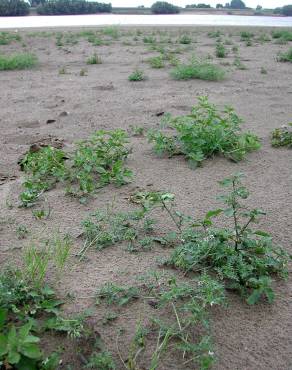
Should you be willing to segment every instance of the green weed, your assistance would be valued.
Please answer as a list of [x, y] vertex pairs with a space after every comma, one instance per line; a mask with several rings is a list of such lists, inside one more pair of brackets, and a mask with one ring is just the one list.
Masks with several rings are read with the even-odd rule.
[[240, 133], [240, 125], [242, 121], [236, 114], [233, 108], [229, 107], [225, 108], [224, 112], [218, 112], [216, 106], [209, 103], [207, 97], [200, 97], [198, 105], [193, 107], [190, 115], [174, 118], [170, 118], [168, 122], [168, 128], [176, 130], [175, 135], [156, 130], [150, 132], [148, 137], [150, 142], [154, 142], [154, 149], [157, 154], [161, 154], [166, 153], [170, 156], [181, 154], [185, 155], [192, 166], [198, 166], [207, 158], [211, 157], [217, 154], [221, 154], [234, 161], [239, 161], [245, 158], [246, 154], [251, 151], [260, 149], [259, 139], [252, 133]]
[[152, 68], [158, 68], [156, 69], [163, 68], [165, 66], [164, 63], [163, 57], [161, 56], [156, 56], [158, 57], [153, 57], [148, 60], [148, 61], [150, 64]]
[[280, 128], [276, 128], [272, 133], [272, 139], [271, 137], [272, 146], [277, 147], [283, 146], [287, 146], [288, 148], [292, 148], [292, 123], [291, 123], [286, 126]]
[[[241, 200], [245, 200], [249, 194], [248, 190], [241, 184], [242, 174], [237, 174], [220, 182], [221, 186], [230, 188], [230, 192], [219, 197], [226, 207], [208, 212], [203, 220], [194, 221], [190, 228], [181, 235], [183, 242], [175, 249], [168, 263], [186, 271], [197, 271], [211, 269], [222, 279], [226, 282], [228, 288], [236, 290], [246, 298], [249, 304], [256, 304], [263, 295], [271, 302], [274, 300], [274, 292], [272, 288], [272, 276], [277, 275], [282, 278], [286, 278], [288, 273], [287, 264], [290, 257], [281, 247], [274, 245], [272, 238], [267, 232], [252, 228], [251, 225], [257, 223], [260, 216], [265, 214], [261, 209], [248, 209], [245, 205], [241, 204]], [[228, 228], [215, 228], [212, 219], [222, 214], [231, 219], [232, 227]]]
[[146, 79], [146, 78], [143, 71], [139, 70], [136, 70], [130, 74], [128, 78], [129, 81], [133, 82], [142, 81]]
[[6, 32], [2, 31], [1, 33], [0, 31], [0, 45], [8, 45], [12, 42], [15, 41], [19, 42], [21, 41], [21, 37], [20, 35], [16, 33]]
[[219, 81], [225, 78], [225, 71], [218, 66], [205, 61], [192, 60], [190, 64], [179, 64], [171, 71], [171, 75], [173, 79], [180, 80], [199, 79], [213, 81]]
[[225, 58], [227, 55], [227, 51], [223, 44], [221, 43], [217, 43], [216, 46], [216, 53], [215, 53], [218, 58]]

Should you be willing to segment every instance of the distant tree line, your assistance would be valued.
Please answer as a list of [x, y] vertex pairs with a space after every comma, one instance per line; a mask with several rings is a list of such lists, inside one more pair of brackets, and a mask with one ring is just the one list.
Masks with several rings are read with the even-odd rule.
[[23, 0], [0, 0], [0, 16], [24, 16], [29, 14], [30, 6], [37, 7], [37, 13], [43, 15], [58, 15], [81, 14], [92, 14], [106, 12], [108, 13], [112, 11], [112, 6], [109, 4], [83, 0], [30, 0], [29, 3]]

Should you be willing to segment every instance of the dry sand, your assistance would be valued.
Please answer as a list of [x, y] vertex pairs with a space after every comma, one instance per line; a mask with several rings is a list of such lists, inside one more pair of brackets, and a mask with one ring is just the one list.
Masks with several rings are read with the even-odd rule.
[[[69, 45], [59, 48], [55, 45], [55, 37], [28, 37], [29, 30], [22, 33], [26, 46], [16, 43], [0, 47], [1, 54], [25, 50], [35, 53], [40, 60], [39, 67], [25, 71], [0, 72], [0, 132], [0, 259], [2, 263], [21, 259], [20, 248], [27, 242], [16, 238], [16, 229], [19, 224], [26, 225], [32, 234], [49, 235], [56, 228], [77, 237], [81, 230], [80, 222], [92, 211], [104, 206], [115, 197], [117, 209], [127, 208], [127, 198], [137, 187], [169, 190], [175, 194], [179, 209], [185, 213], [199, 216], [219, 205], [215, 198], [220, 191], [217, 181], [235, 172], [242, 171], [247, 175], [245, 182], [252, 192], [248, 204], [267, 210], [267, 216], [262, 219], [261, 227], [271, 233], [276, 241], [292, 253], [292, 167], [291, 150], [271, 148], [270, 130], [292, 121], [292, 64], [276, 62], [278, 52], [287, 50], [290, 45], [276, 45], [273, 41], [248, 47], [241, 41], [236, 28], [223, 28], [225, 35], [238, 45], [241, 59], [248, 69], [240, 71], [233, 66], [233, 52], [220, 62], [229, 62], [231, 66], [224, 66], [228, 75], [223, 82], [192, 81], [173, 81], [169, 75], [169, 68], [154, 70], [144, 61], [157, 52], [148, 52], [148, 46], [141, 41], [133, 41], [132, 29], [123, 29], [122, 37], [105, 46], [93, 46], [82, 38], [77, 45]], [[169, 112], [175, 115], [187, 114], [199, 95], [208, 95], [211, 101], [221, 106], [231, 105], [244, 120], [243, 127], [256, 133], [262, 139], [262, 149], [248, 155], [248, 159], [236, 164], [222, 158], [215, 158], [207, 161], [197, 170], [190, 169], [182, 157], [160, 158], [153, 153], [145, 137], [130, 137], [133, 151], [127, 163], [135, 175], [132, 184], [119, 188], [108, 186], [86, 205], [79, 204], [77, 200], [64, 196], [64, 191], [58, 187], [46, 193], [52, 211], [49, 220], [36, 221], [30, 210], [16, 207], [23, 177], [17, 163], [32, 143], [52, 136], [64, 141], [65, 148], [70, 148], [74, 141], [85, 138], [97, 129], [129, 128], [130, 125], [139, 125], [146, 129], [157, 127], [161, 118], [155, 115], [159, 112]], [[218, 308], [212, 312], [212, 323], [217, 362], [213, 368], [217, 370], [287, 370], [292, 368], [292, 277], [286, 282], [275, 282], [276, 300], [271, 306], [263, 302], [251, 308], [239, 298], [230, 293], [228, 308]], [[119, 246], [107, 248], [101, 252], [90, 251], [86, 262], [79, 262], [72, 257], [61, 281], [56, 287], [61, 294], [70, 293], [83, 299], [77, 299], [67, 307], [67, 311], [77, 313], [90, 306], [94, 312], [93, 323], [118, 362], [118, 370], [123, 368], [117, 357], [114, 341], [119, 327], [126, 329], [121, 345], [121, 353], [126, 356], [128, 343], [138, 318], [146, 310], [140, 305], [130, 305], [111, 326], [101, 325], [104, 310], [94, 306], [94, 299], [84, 299], [93, 295], [98, 287], [108, 281], [131, 284], [137, 275], [157, 267], [156, 258], [171, 253], [158, 247], [150, 252], [131, 254]], [[200, 56], [214, 55], [215, 40], [207, 36], [208, 28], [188, 28], [196, 42], [186, 46], [187, 51], [177, 56], [185, 61], [193, 54]], [[179, 358], [173, 356], [163, 361], [159, 369], [185, 370]], [[137, 67], [143, 69], [148, 78], [145, 82], [130, 83], [127, 76]], [[98, 65], [86, 65], [86, 59], [96, 51], [104, 63]], [[167, 28], [167, 32], [175, 39], [183, 29]], [[80, 248], [81, 242], [78, 238], [74, 240], [74, 251]], [[79, 75], [81, 68], [87, 68], [87, 77]], [[58, 70], [65, 66], [68, 74], [60, 75]], [[262, 66], [267, 70], [267, 74], [259, 73]], [[143, 33], [151, 33], [153, 29], [144, 28]], [[73, 368], [78, 370], [81, 366], [74, 362]], [[47, 124], [50, 119], [56, 122]]]

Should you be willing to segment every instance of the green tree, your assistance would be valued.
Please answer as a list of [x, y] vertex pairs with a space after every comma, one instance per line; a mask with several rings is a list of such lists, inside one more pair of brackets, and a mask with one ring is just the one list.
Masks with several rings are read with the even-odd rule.
[[244, 9], [246, 8], [245, 3], [241, 0], [232, 0], [230, 4], [230, 8], [237, 9]]
[[157, 2], [155, 2], [151, 7], [151, 12], [155, 14], [174, 14], [179, 13], [179, 7], [176, 6], [167, 2], [159, 1]]
[[287, 5], [283, 7], [282, 10], [282, 14], [286, 15], [287, 16], [292, 16], [292, 5]]

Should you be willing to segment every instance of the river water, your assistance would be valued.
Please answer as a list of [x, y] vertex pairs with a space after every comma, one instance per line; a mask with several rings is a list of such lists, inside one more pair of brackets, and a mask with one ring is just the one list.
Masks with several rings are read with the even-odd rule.
[[292, 17], [279, 17], [257, 16], [211, 15], [186, 14], [170, 15], [148, 15], [96, 14], [94, 15], [78, 15], [56, 16], [37, 16], [15, 17], [0, 17], [0, 29], [30, 28], [80, 26], [92, 26], [115, 25], [187, 25], [234, 26], [253, 26], [276, 27], [292, 27]]

